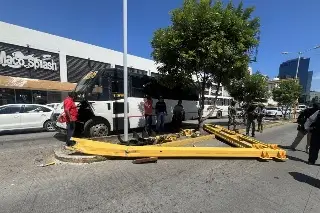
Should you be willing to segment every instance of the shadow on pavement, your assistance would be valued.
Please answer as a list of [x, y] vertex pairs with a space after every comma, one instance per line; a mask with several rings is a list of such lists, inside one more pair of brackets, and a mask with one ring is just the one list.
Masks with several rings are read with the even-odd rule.
[[287, 158], [293, 161], [303, 162], [304, 163], [309, 163], [307, 161], [296, 157], [287, 155]]
[[58, 140], [62, 142], [65, 142], [66, 140], [66, 135], [64, 135], [60, 133], [56, 133], [53, 137]]
[[280, 148], [290, 150], [292, 148], [290, 146], [280, 145], [277, 146]]
[[290, 175], [296, 180], [300, 182], [306, 183], [314, 187], [319, 188], [320, 188], [320, 180], [317, 179], [307, 175], [297, 172], [289, 172]]
[[10, 130], [2, 131], [0, 134], [0, 136], [6, 135], [10, 135], [25, 134], [36, 133], [43, 132], [47, 132], [44, 129], [40, 128], [38, 129], [33, 129], [17, 130]]

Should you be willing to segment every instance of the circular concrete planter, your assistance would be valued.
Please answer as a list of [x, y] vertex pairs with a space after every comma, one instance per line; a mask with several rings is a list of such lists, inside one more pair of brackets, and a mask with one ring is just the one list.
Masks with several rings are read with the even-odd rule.
[[102, 156], [88, 155], [79, 153], [71, 152], [67, 150], [63, 150], [62, 149], [58, 150], [54, 150], [54, 155], [56, 159], [63, 162], [74, 163], [90, 163], [104, 161], [108, 160], [107, 158]]

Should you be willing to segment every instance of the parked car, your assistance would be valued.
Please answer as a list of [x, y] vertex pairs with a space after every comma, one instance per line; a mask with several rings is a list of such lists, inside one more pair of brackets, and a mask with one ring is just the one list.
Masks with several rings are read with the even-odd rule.
[[299, 113], [307, 108], [307, 106], [303, 104], [299, 104], [301, 105], [298, 105], [296, 112]]
[[54, 109], [45, 105], [33, 104], [11, 104], [7, 105], [0, 106], [0, 131], [12, 130], [31, 129], [38, 129], [42, 128], [48, 131], [55, 131], [55, 128], [51, 119], [50, 119]]
[[236, 116], [240, 118], [243, 117], [244, 113], [245, 115], [245, 110], [242, 108], [236, 108]]
[[280, 107], [267, 107], [266, 110], [266, 117], [283, 117], [284, 114], [289, 115], [291, 114], [291, 112], [289, 108], [286, 113], [284, 111], [283, 113]]
[[282, 116], [282, 114], [281, 110], [277, 107], [267, 107], [266, 110], [266, 117], [274, 117], [274, 118]]

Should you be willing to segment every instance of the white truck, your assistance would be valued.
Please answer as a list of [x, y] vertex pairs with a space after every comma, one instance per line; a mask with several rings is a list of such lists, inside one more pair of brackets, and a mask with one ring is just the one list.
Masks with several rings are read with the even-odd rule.
[[[90, 72], [80, 80], [75, 89], [78, 95], [77, 102], [79, 115], [76, 124], [76, 134], [87, 137], [101, 137], [109, 135], [111, 131], [123, 130], [124, 118], [123, 80], [123, 70], [112, 68], [95, 71]], [[167, 108], [168, 115], [165, 118], [165, 123], [172, 122], [172, 111], [178, 100], [182, 100], [185, 112], [185, 120], [196, 118], [198, 115], [197, 100], [198, 102], [198, 94], [196, 94], [194, 89], [184, 86], [176, 87], [171, 89], [164, 86], [155, 79], [149, 76], [130, 73], [128, 77], [128, 118], [129, 128], [137, 128], [145, 126], [144, 105], [144, 98], [146, 94], [152, 97], [154, 107], [160, 95], [164, 98]], [[67, 124], [57, 121], [58, 116], [63, 112], [63, 105], [57, 107], [52, 119], [57, 122], [55, 122], [56, 127], [60, 132], [65, 133]], [[157, 121], [154, 113], [153, 124]]]

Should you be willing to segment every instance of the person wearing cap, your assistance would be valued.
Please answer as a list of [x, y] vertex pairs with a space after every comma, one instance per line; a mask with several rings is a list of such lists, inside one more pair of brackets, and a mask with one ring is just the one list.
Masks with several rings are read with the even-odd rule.
[[73, 91], [69, 93], [67, 98], [64, 101], [64, 111], [66, 119], [67, 129], [67, 135], [66, 144], [67, 146], [71, 146], [73, 145], [71, 139], [72, 135], [73, 136], [75, 129], [75, 122], [77, 121], [78, 117], [78, 110], [76, 105], [75, 102], [77, 96], [76, 92]]
[[165, 117], [167, 115], [167, 111], [166, 104], [163, 99], [162, 96], [160, 96], [157, 103], [156, 104], [155, 108], [157, 119], [156, 129], [158, 133], [162, 132], [164, 131], [164, 127]]
[[319, 105], [315, 103], [314, 103], [312, 107], [313, 108], [308, 108], [301, 112], [297, 119], [298, 126], [297, 129], [298, 130], [297, 135], [290, 147], [294, 152], [296, 149], [296, 148], [302, 140], [303, 139], [306, 134], [307, 136], [307, 143], [305, 149], [308, 154], [311, 140], [311, 131], [307, 131], [305, 128], [305, 124], [309, 117], [314, 114], [318, 109], [319, 111]]

